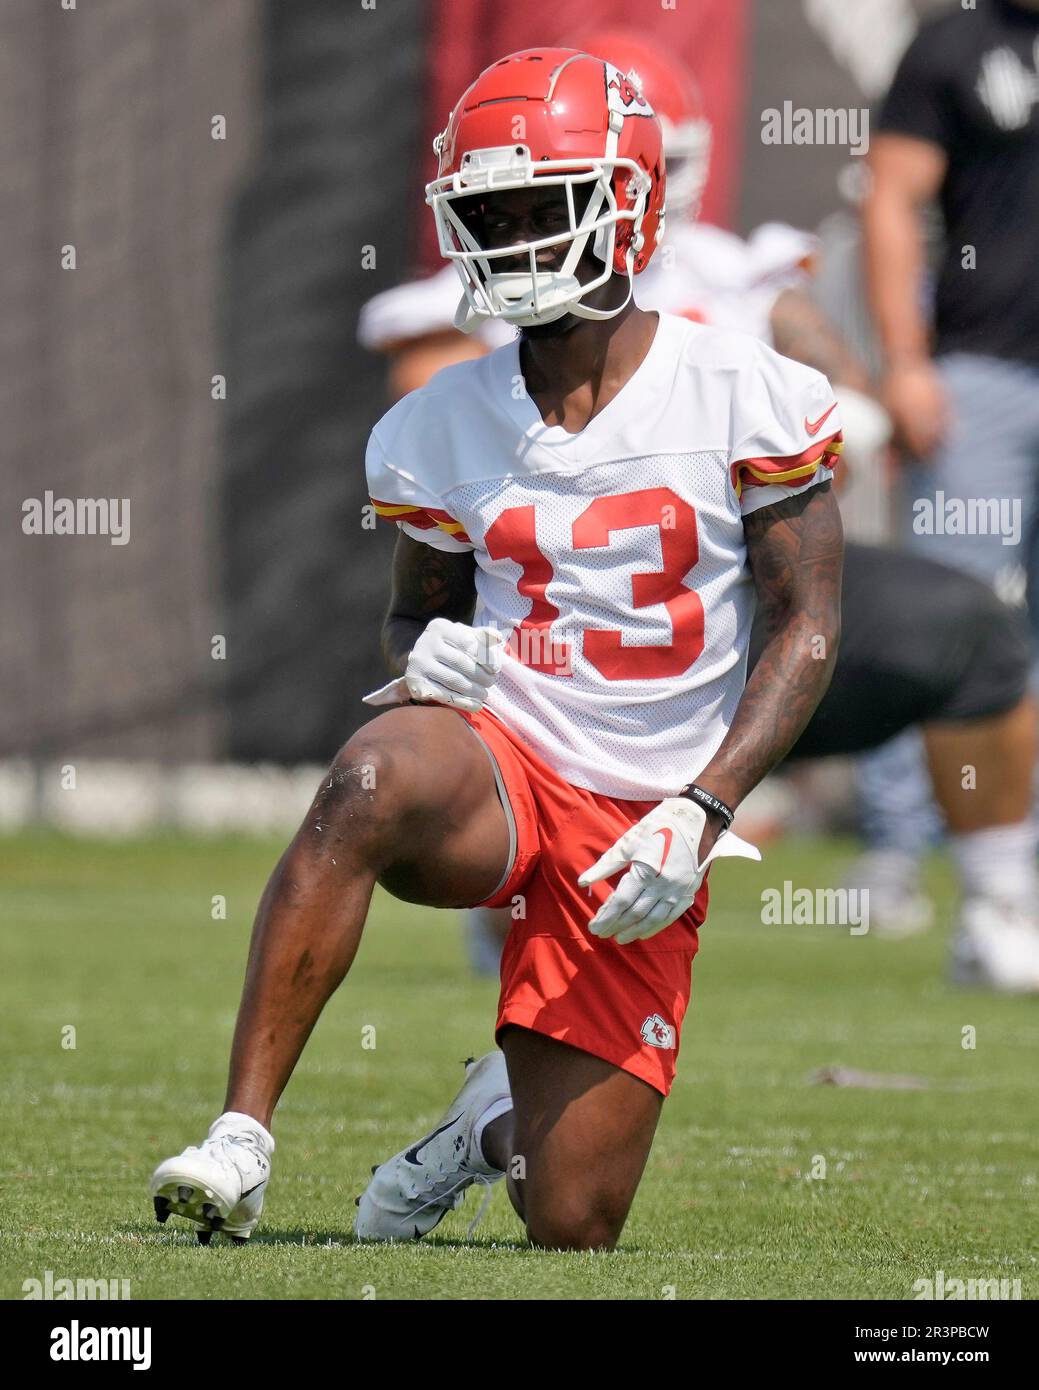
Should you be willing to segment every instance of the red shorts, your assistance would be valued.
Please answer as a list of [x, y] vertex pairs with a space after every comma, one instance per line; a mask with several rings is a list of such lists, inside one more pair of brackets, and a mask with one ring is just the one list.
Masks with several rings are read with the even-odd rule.
[[654, 938], [622, 946], [590, 935], [586, 925], [616, 885], [618, 878], [597, 883], [590, 890], [578, 888], [577, 877], [609, 848], [620, 835], [658, 803], [605, 797], [566, 782], [495, 716], [483, 710], [478, 715], [461, 714], [489, 748], [502, 777], [516, 827], [516, 855], [511, 871], [497, 892], [479, 906], [513, 908], [513, 923], [503, 950], [497, 1034], [509, 1024], [521, 1025], [591, 1053], [638, 1077], [666, 1096], [673, 1082], [681, 1028], [690, 993], [692, 961], [698, 947], [697, 930], [706, 915], [708, 892], [705, 880], [690, 910]]

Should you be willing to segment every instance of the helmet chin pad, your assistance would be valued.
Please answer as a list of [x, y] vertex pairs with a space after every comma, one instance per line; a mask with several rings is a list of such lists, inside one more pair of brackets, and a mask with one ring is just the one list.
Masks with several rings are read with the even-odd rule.
[[[525, 272], [493, 273], [486, 278], [487, 291], [494, 303], [510, 310], [509, 320], [521, 327], [551, 322], [568, 312], [581, 288], [581, 283], [575, 275], [551, 271], [541, 271], [535, 277]], [[529, 306], [529, 315], [523, 315], [521, 311]], [[535, 313], [535, 288], [537, 309]]]

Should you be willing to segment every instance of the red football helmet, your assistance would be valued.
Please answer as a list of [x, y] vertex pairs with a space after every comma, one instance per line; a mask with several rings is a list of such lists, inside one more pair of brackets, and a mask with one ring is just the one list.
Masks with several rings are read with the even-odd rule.
[[[630, 300], [632, 277], [647, 265], [662, 231], [665, 176], [661, 128], [649, 103], [638, 88], [612, 64], [573, 49], [534, 49], [507, 56], [484, 71], [458, 101], [442, 134], [433, 143], [439, 162], [438, 176], [425, 190], [435, 216], [442, 255], [457, 266], [465, 290], [455, 323], [466, 332], [490, 317], [525, 326], [548, 323], [570, 312], [589, 319], [608, 319], [624, 308], [594, 309], [582, 301], [615, 273], [626, 275]], [[559, 209], [566, 231], [492, 247], [473, 208], [502, 191], [547, 186], [560, 189]], [[589, 244], [604, 269], [585, 281], [578, 278], [578, 266]], [[550, 247], [567, 247], [561, 263], [548, 270], [537, 254]], [[518, 271], [516, 257], [526, 262]]]
[[697, 217], [707, 176], [710, 150], [711, 128], [697, 84], [684, 65], [667, 51], [638, 35], [622, 29], [601, 29], [582, 34], [579, 39], [582, 48], [611, 62], [641, 88], [652, 103], [663, 130], [667, 175], [667, 214], [680, 221]]

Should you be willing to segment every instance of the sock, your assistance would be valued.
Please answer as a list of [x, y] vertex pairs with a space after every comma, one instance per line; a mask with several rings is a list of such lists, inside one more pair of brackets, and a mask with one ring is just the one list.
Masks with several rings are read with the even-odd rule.
[[275, 1140], [268, 1130], [255, 1118], [244, 1113], [229, 1111], [220, 1115], [210, 1128], [209, 1138], [228, 1130], [235, 1131], [250, 1130], [261, 1138], [266, 1153], [269, 1157], [275, 1150]]
[[509, 1112], [513, 1109], [513, 1102], [509, 1095], [497, 1098], [482, 1114], [474, 1126], [473, 1133], [473, 1141], [478, 1154], [481, 1160], [488, 1169], [497, 1172], [503, 1171], [489, 1161], [483, 1153], [482, 1144], [483, 1133], [488, 1125], [500, 1116]]
[[950, 843], [964, 898], [982, 897], [1012, 904], [1032, 913], [1039, 909], [1039, 869], [1036, 858], [1039, 841], [1039, 827], [1032, 819], [1015, 824], [1002, 826], [952, 836]]
[[860, 860], [864, 877], [892, 885], [901, 893], [918, 890], [921, 867], [920, 854], [890, 846], [867, 848]]

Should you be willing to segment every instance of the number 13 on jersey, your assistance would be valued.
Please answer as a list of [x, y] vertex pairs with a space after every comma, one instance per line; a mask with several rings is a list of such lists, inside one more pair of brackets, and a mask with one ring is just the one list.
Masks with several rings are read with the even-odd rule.
[[[696, 510], [667, 487], [596, 498], [572, 523], [572, 544], [575, 551], [610, 546], [612, 532], [635, 527], [655, 526], [659, 532], [663, 569], [631, 574], [631, 601], [634, 608], [663, 604], [672, 626], [672, 642], [662, 645], [623, 645], [621, 630], [584, 628], [581, 633], [584, 657], [608, 680], [651, 680], [679, 676], [695, 662], [704, 649], [704, 611], [699, 595], [683, 581], [699, 559]], [[517, 590], [531, 602], [530, 612], [515, 631], [508, 647], [512, 655], [537, 671], [569, 676], [572, 656], [568, 643], [552, 643], [550, 628], [561, 612], [546, 596], [554, 571], [536, 540], [534, 504], [506, 509], [485, 532], [485, 547], [493, 560], [511, 559], [522, 568]]]

